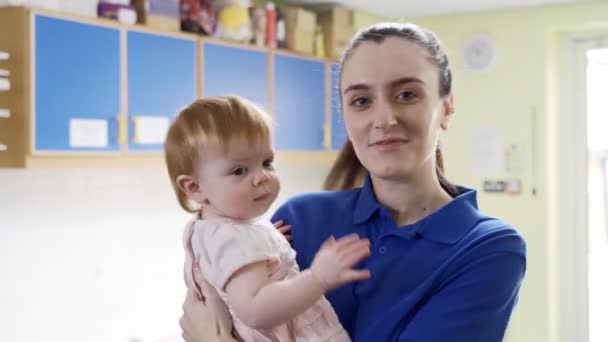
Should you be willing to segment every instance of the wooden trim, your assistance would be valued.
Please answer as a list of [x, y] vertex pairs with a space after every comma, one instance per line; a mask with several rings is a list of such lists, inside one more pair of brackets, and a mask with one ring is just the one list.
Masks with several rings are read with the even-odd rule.
[[253, 50], [255, 51], [266, 52], [270, 49], [264, 47], [260, 47], [253, 45], [234, 41], [224, 40], [217, 38], [204, 36], [200, 36], [200, 40], [204, 43], [206, 42], [218, 45], [243, 49]]
[[24, 22], [23, 25], [25, 30], [24, 37], [24, 47], [25, 51], [23, 60], [24, 64], [23, 70], [24, 74], [23, 78], [26, 85], [24, 89], [25, 96], [22, 100], [24, 111], [23, 115], [25, 119], [23, 128], [24, 138], [23, 160], [25, 161], [25, 157], [29, 151], [34, 151], [35, 135], [33, 130], [36, 110], [35, 103], [36, 86], [35, 77], [35, 29], [33, 17], [30, 11], [24, 11], [23, 18]]
[[332, 79], [331, 68], [331, 63], [326, 61], [325, 66], [325, 122], [323, 127], [324, 139], [324, 146], [326, 150], [331, 150], [332, 134], [332, 87], [331, 83]]
[[139, 166], [141, 167], [158, 166], [164, 166], [164, 161], [162, 154], [158, 153], [151, 155], [138, 155], [115, 153], [116, 154], [89, 155], [44, 155], [28, 156], [26, 159], [26, 167], [30, 168], [73, 168], [85, 166], [89, 167], [104, 167], [115, 168]]
[[269, 114], [274, 118], [276, 118], [276, 115], [274, 111], [274, 55], [269, 51], [267, 52], [268, 64], [267, 75], [268, 81], [267, 86], [268, 98], [268, 102], [267, 106]]
[[27, 12], [22, 8], [8, 7], [0, 9], [0, 50], [9, 53], [9, 59], [0, 61], [0, 67], [9, 71], [10, 90], [0, 92], [0, 108], [10, 110], [10, 117], [0, 119], [0, 144], [6, 145], [6, 150], [0, 151], [0, 167], [23, 167], [25, 163], [25, 158], [28, 136], [26, 135], [29, 110], [27, 99], [29, 98], [28, 64], [29, 66], [28, 45], [29, 40], [27, 36], [29, 32], [27, 25]]
[[[117, 113], [117, 118], [120, 123], [121, 117], [126, 127], [120, 127], [123, 125], [119, 125], [119, 129], [126, 129], [126, 140], [120, 147], [120, 151], [125, 152], [128, 150], [129, 140], [128, 134], [129, 130], [130, 120], [128, 120], [129, 116], [129, 107], [128, 70], [128, 39], [127, 30], [121, 28], [119, 38], [120, 72], [119, 77], [120, 81], [119, 90], [119, 102], [120, 104], [119, 113]], [[118, 135], [118, 143], [121, 143], [120, 132]]]
[[[26, 161], [24, 166], [34, 168], [73, 168], [85, 166], [90, 167], [107, 167], [111, 168], [134, 167], [165, 167], [164, 153], [160, 152], [130, 152], [127, 154], [123, 154], [119, 153], [109, 154], [84, 155], [80, 154], [70, 155], [64, 154], [27, 156]], [[289, 152], [279, 151], [276, 155], [277, 162], [280, 164], [315, 164], [327, 165], [333, 163], [338, 154], [335, 152], [324, 151], [314, 152]]]
[[296, 57], [305, 59], [313, 61], [326, 62], [336, 63], [337, 61], [333, 59], [325, 58], [320, 58], [313, 56], [294, 51], [283, 49], [269, 49], [272, 53], [285, 56]]
[[[146, 26], [142, 24], [129, 25], [121, 24], [123, 30], [124, 29], [133, 32], [145, 33], [150, 34], [172, 38], [194, 41], [199, 41], [199, 35], [192, 33], [185, 32], [165, 31], [161, 30], [151, 27]], [[102, 20], [108, 20], [106, 19], [99, 19]]]

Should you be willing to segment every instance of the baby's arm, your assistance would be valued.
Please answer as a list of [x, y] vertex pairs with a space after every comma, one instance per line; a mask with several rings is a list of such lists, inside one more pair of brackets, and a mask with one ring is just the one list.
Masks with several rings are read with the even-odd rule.
[[259, 262], [245, 266], [231, 277], [226, 286], [228, 301], [233, 310], [235, 315], [247, 325], [255, 329], [268, 329], [286, 322], [292, 319], [310, 307], [323, 296], [325, 292], [347, 283], [369, 278], [369, 272], [365, 270], [356, 270], [351, 268], [369, 254], [369, 241], [360, 239], [355, 235], [351, 235], [337, 241], [332, 238], [325, 243], [317, 254], [310, 269], [300, 272], [293, 278], [277, 281], [270, 280], [270, 274], [265, 262]]

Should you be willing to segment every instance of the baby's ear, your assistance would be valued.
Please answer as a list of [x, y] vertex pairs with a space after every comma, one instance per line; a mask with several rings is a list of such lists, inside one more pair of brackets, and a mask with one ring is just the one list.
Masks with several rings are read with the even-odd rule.
[[179, 175], [176, 179], [176, 183], [179, 189], [190, 198], [196, 200], [200, 195], [200, 187], [198, 183], [194, 177], [187, 175]]

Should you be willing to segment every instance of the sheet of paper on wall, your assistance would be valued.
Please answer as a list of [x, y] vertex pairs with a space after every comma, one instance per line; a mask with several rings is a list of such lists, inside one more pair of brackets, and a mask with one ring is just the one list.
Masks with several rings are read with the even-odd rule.
[[133, 118], [135, 125], [135, 143], [140, 144], [163, 144], [170, 124], [170, 119], [167, 117], [138, 116]]
[[512, 175], [521, 175], [524, 170], [524, 160], [525, 156], [524, 149], [522, 144], [511, 144], [506, 147], [505, 156], [505, 171]]
[[69, 141], [71, 147], [80, 148], [104, 148], [108, 146], [108, 120], [98, 119], [71, 119], [69, 125]]
[[477, 174], [495, 174], [503, 171], [504, 152], [502, 144], [501, 131], [498, 127], [479, 127], [471, 130], [470, 163], [471, 172]]
[[0, 77], [0, 91], [9, 91], [10, 89], [10, 83], [9, 79]]

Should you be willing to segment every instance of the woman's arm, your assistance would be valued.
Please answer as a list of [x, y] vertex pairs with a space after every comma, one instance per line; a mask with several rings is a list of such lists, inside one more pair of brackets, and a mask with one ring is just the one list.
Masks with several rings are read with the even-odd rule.
[[187, 342], [238, 342], [237, 338], [233, 337], [232, 333], [233, 327], [231, 318], [228, 309], [215, 290], [203, 277], [199, 269], [195, 267], [193, 274], [197, 284], [199, 285], [201, 295], [197, 289], [189, 288], [183, 304], [183, 314], [179, 321], [180, 326], [182, 330], [182, 337]]
[[462, 342], [477, 341], [498, 342], [502, 341], [512, 310], [517, 300], [517, 296], [525, 270], [526, 264], [524, 256], [512, 253], [495, 253], [478, 259], [472, 264], [463, 269], [457, 274], [453, 275], [429, 301], [425, 303], [400, 333], [399, 340], [403, 342], [414, 341], [445, 341]]
[[268, 329], [290, 320], [310, 307], [327, 291], [346, 283], [366, 279], [370, 276], [368, 271], [351, 269], [354, 265], [369, 255], [369, 240], [361, 240], [357, 235], [351, 235], [338, 240], [329, 239], [318, 253], [310, 269], [299, 273], [294, 278], [278, 281], [269, 280], [269, 271], [264, 263], [260, 262], [246, 266], [233, 275], [227, 284], [226, 289], [229, 303], [235, 314], [246, 324], [255, 329]]

